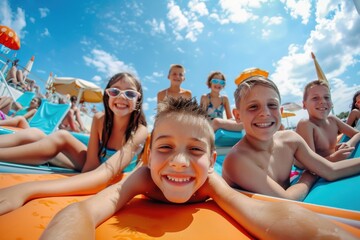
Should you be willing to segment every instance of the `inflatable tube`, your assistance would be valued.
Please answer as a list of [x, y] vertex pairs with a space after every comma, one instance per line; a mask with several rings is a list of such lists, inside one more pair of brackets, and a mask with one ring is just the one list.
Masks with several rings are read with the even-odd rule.
[[[194, 204], [183, 204], [179, 205], [159, 203], [145, 199], [138, 195], [125, 207], [118, 212], [112, 217], [99, 226], [96, 230], [96, 238], [99, 239], [254, 239], [251, 235], [236, 222], [224, 212], [212, 201]], [[2, 239], [38, 239], [41, 234], [55, 214], [64, 207], [72, 203], [86, 199], [89, 196], [73, 196], [71, 197], [57, 197], [36, 199], [27, 203], [22, 207], [0, 217], [0, 234]], [[59, 174], [51, 174], [47, 175], [35, 174], [0, 174], [0, 188], [27, 181], [53, 179], [66, 178], [67, 176]], [[327, 216], [333, 214], [339, 218], [349, 218], [349, 220], [360, 219], [360, 213], [353, 212], [351, 217], [348, 211], [317, 206], [313, 205], [313, 210], [328, 209], [320, 214]], [[336, 224], [345, 229], [360, 237], [360, 230], [349, 225], [333, 219]], [[287, 201], [287, 200], [258, 195], [253, 195], [249, 194], [250, 197], [260, 199], [267, 201]], [[297, 203], [307, 205], [302, 203]]]
[[245, 132], [246, 131], [230, 131], [222, 129], [218, 129], [215, 133], [215, 145], [218, 147], [231, 147], [233, 146], [244, 136]]
[[[304, 202], [327, 206], [340, 208], [352, 210], [360, 211], [360, 187], [360, 174], [342, 179], [331, 182], [329, 182], [323, 179], [320, 179], [316, 182], [307, 196], [304, 200]], [[360, 158], [360, 144], [358, 143], [355, 149], [349, 158]], [[349, 139], [345, 136], [341, 141], [346, 141]]]

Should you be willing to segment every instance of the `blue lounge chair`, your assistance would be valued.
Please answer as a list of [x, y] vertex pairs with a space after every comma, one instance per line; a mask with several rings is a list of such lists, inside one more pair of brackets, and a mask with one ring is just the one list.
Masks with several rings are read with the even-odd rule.
[[70, 104], [60, 104], [48, 102], [47, 100], [43, 100], [41, 105], [36, 113], [29, 123], [31, 127], [35, 127], [40, 129], [46, 133], [47, 134], [49, 134], [53, 132], [58, 129], [58, 127], [66, 115], [70, 108]]
[[[17, 100], [16, 98], [16, 102], [20, 104], [23, 107], [28, 107], [30, 104], [31, 100], [35, 97], [35, 93], [33, 92], [32, 92], [26, 91], [28, 92], [24, 92]], [[15, 112], [14, 110], [10, 110], [9, 113], [9, 115], [13, 114]]]

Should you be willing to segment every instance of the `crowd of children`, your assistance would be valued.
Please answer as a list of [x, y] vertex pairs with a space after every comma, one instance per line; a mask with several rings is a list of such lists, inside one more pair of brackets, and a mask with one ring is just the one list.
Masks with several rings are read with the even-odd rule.
[[[99, 193], [85, 201], [71, 205], [58, 213], [43, 234], [42, 239], [52, 239], [60, 233], [63, 239], [82, 239], [93, 238], [95, 228], [121, 208], [135, 195], [143, 194], [152, 199], [174, 203], [201, 202], [211, 198], [225, 211], [257, 238], [278, 239], [296, 235], [299, 239], [332, 236], [351, 238], [347, 233], [323, 218], [292, 204], [277, 204], [250, 199], [234, 190], [235, 188], [296, 200], [303, 200], [319, 177], [332, 181], [360, 173], [360, 157], [344, 161], [351, 153], [360, 139], [359, 131], [329, 114], [332, 106], [329, 86], [322, 81], [314, 81], [305, 86], [303, 104], [309, 115], [308, 119], [300, 121], [296, 131], [287, 130], [281, 131], [281, 97], [277, 86], [268, 78], [261, 76], [252, 76], [239, 84], [234, 94], [236, 107], [231, 114], [229, 98], [220, 94], [226, 83], [225, 76], [220, 72], [211, 72], [206, 83], [211, 92], [202, 96], [199, 105], [192, 96], [192, 91], [180, 88], [185, 79], [185, 67], [178, 65], [171, 65], [168, 76], [171, 85], [157, 94], [158, 107], [153, 130], [147, 144], [147, 148], [143, 148], [148, 134], [145, 117], [142, 108], [143, 94], [140, 82], [129, 73], [120, 73], [113, 76], [106, 87], [103, 98], [104, 112], [95, 113], [88, 148], [62, 129], [48, 136], [28, 129], [16, 133], [5, 141], [0, 138], [0, 159], [18, 163], [49, 162], [54, 165], [74, 168], [83, 172], [73, 177], [51, 181], [40, 181], [21, 184], [0, 190], [0, 214], [4, 214], [17, 208], [33, 198], [68, 195], [75, 193], [87, 194]], [[223, 164], [222, 177], [213, 172], [216, 155], [213, 132], [219, 128], [237, 131], [245, 130], [246, 134], [228, 153]], [[128, 178], [118, 181], [119, 174], [142, 148], [144, 156], [137, 167]], [[290, 173], [295, 160], [298, 167], [305, 169], [297, 183], [290, 185]], [[306, 218], [317, 218], [316, 224], [305, 224], [295, 234], [289, 226]], [[346, 134], [351, 140], [337, 145], [338, 133]], [[291, 214], [295, 222], [273, 224]], [[359, 94], [354, 99], [354, 109], [359, 109]], [[358, 118], [354, 117], [352, 125], [358, 125]], [[312, 229], [321, 228], [320, 233]], [[37, 146], [47, 145], [40, 150]], [[76, 224], [77, 228], [69, 227]]]

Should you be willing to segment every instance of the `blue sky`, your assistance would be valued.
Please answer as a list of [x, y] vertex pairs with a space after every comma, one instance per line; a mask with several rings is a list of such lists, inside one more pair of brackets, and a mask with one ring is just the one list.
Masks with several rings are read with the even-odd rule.
[[[186, 71], [186, 80], [182, 86], [192, 91], [199, 101], [201, 95], [209, 91], [205, 83], [207, 77], [210, 72], [216, 70], [223, 72], [227, 78], [228, 83], [222, 94], [229, 96], [232, 107], [234, 105], [233, 94], [235, 87], [234, 80], [245, 68], [256, 67], [269, 71], [271, 79], [277, 83], [282, 96], [282, 102], [295, 102], [301, 104], [302, 91], [306, 83], [317, 78], [310, 52], [314, 52], [331, 85], [335, 114], [349, 110], [352, 96], [360, 87], [360, 17], [351, 0], [324, 0], [320, 1], [300, 0], [216, 0], [124, 1], [112, 1], [108, 0], [96, 1], [57, 1], [31, 0], [17, 1], [1, 0], [0, 5], [0, 23], [14, 29], [21, 38], [21, 49], [17, 51], [17, 57], [23, 67], [34, 54], [35, 60], [30, 76], [43, 86], [50, 72], [59, 77], [76, 77], [91, 81], [102, 87], [105, 86], [110, 76], [120, 71], [128, 71], [136, 74], [143, 84], [145, 101], [144, 108], [149, 125], [152, 126], [157, 92], [168, 87], [167, 73], [170, 65], [174, 63], [184, 64]], [[300, 110], [295, 117], [289, 118], [290, 124], [295, 124], [299, 118], [306, 117], [306, 111]], [[9, 57], [15, 52], [11, 50]]]

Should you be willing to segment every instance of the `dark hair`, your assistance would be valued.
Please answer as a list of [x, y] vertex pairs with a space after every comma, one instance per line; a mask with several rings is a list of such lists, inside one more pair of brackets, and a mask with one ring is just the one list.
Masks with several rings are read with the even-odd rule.
[[351, 106], [351, 110], [355, 109], [359, 109], [356, 105], [356, 99], [360, 94], [360, 90], [358, 91], [354, 94], [353, 99]]
[[147, 125], [144, 113], [142, 109], [143, 97], [143, 93], [141, 83], [132, 75], [128, 73], [123, 72], [113, 75], [115, 76], [111, 77], [104, 91], [103, 96], [103, 103], [104, 107], [105, 115], [104, 123], [102, 133], [102, 139], [98, 154], [99, 157], [106, 155], [106, 147], [110, 138], [113, 125], [113, 120], [114, 114], [111, 110], [109, 106], [109, 97], [106, 93], [105, 90], [109, 88], [116, 83], [126, 78], [133, 82], [136, 86], [136, 90], [142, 95], [137, 99], [136, 108], [131, 114], [129, 124], [125, 133], [125, 143], [130, 139], [132, 135], [137, 129], [140, 124], [145, 126]]
[[71, 96], [70, 99], [71, 102], [76, 102], [77, 101], [77, 97], [75, 96]]

